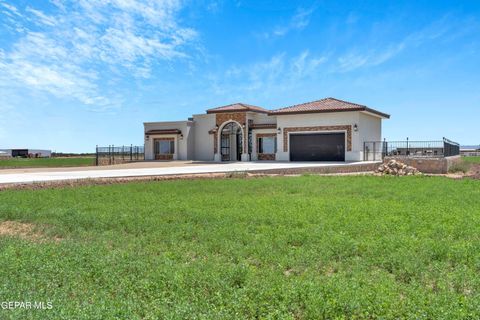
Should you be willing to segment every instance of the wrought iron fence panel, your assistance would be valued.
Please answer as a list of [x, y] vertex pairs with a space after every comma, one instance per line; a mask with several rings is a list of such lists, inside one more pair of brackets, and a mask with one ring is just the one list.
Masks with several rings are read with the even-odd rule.
[[413, 157], [436, 158], [453, 156], [460, 154], [460, 148], [459, 144], [445, 138], [443, 140], [433, 141], [413, 141], [408, 139], [404, 141], [370, 141], [364, 142], [364, 161], [372, 161], [383, 160], [383, 158], [387, 156], [406, 157]]
[[128, 162], [139, 161], [144, 160], [144, 146], [132, 146], [134, 145], [126, 146], [117, 146], [111, 145], [106, 147], [96, 146], [96, 166], [101, 165], [121, 163]]

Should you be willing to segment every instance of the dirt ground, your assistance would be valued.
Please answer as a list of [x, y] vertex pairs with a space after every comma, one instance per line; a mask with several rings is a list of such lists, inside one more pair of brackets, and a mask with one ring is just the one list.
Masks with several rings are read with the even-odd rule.
[[62, 240], [59, 238], [48, 239], [48, 237], [41, 232], [35, 229], [35, 225], [28, 223], [24, 223], [16, 221], [4, 221], [0, 223], [0, 237], [8, 236], [13, 237], [17, 237], [22, 239], [31, 241], [36, 242], [53, 241], [57, 242]]
[[480, 164], [473, 164], [468, 174], [468, 176], [469, 176], [475, 179], [480, 179]]
[[476, 179], [480, 179], [480, 164], [473, 164], [467, 173], [457, 172], [459, 173], [450, 173], [445, 175], [446, 177], [454, 179], [460, 179], [467, 178]]

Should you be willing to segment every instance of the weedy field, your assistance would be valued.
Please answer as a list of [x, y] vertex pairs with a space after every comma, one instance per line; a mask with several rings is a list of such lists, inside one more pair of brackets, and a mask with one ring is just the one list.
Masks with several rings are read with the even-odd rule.
[[33, 190], [9, 190], [0, 192], [0, 296], [2, 301], [40, 301], [53, 303], [50, 310], [0, 309], [0, 319], [235, 319], [250, 318], [306, 319], [341, 318], [480, 319], [480, 181], [471, 179], [455, 180], [439, 177], [331, 177], [303, 176], [289, 177], [154, 182]]
[[95, 158], [89, 157], [67, 157], [63, 158], [23, 158], [1, 159], [0, 162], [0, 169], [9, 168], [25, 168], [48, 167], [65, 167], [88, 166], [93, 166], [95, 163]]

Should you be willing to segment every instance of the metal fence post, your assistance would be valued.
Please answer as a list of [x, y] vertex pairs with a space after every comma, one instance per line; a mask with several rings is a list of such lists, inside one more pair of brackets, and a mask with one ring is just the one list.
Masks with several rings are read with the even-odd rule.
[[410, 155], [409, 146], [409, 139], [407, 136], [406, 141], [406, 155], [408, 156]]
[[98, 145], [96, 145], [96, 156], [95, 165], [98, 166]]
[[387, 153], [387, 145], [386, 138], [384, 138], [382, 149], [382, 160], [384, 159]]
[[133, 159], [133, 152], [132, 148], [133, 150], [133, 145], [131, 145], [130, 148], [130, 161], [134, 160]]

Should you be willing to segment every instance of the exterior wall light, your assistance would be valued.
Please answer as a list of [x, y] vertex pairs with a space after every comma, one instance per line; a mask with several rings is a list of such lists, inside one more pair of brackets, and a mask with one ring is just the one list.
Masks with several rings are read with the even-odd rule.
[[277, 133], [280, 134], [281, 134], [282, 130], [279, 126], [277, 129]]
[[183, 134], [180, 134], [180, 140], [183, 140], [183, 136], [184, 138]]
[[149, 135], [146, 135], [146, 139], [144, 140], [149, 141]]
[[354, 124], [353, 128], [355, 132], [358, 132], [359, 129], [357, 124]]

